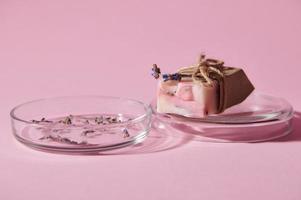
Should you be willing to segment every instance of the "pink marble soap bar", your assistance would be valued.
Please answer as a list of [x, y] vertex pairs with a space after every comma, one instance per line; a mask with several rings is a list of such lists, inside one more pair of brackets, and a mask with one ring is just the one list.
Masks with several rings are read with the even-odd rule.
[[205, 86], [201, 84], [196, 84], [190, 81], [186, 81], [181, 82], [169, 80], [170, 81], [160, 81], [158, 85], [157, 98], [157, 112], [162, 113], [168, 113], [181, 115], [189, 117], [204, 117], [210, 114], [217, 113], [218, 95], [218, 84], [215, 80], [211, 86]]

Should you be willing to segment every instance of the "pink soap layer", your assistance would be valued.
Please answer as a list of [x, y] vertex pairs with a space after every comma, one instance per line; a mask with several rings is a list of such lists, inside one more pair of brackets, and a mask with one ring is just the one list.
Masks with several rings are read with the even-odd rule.
[[165, 82], [161, 81], [163, 82], [159, 82], [157, 96], [157, 112], [162, 113], [169, 113], [181, 115], [191, 117], [204, 117], [209, 114], [213, 114], [217, 112], [217, 88], [218, 84], [216, 82], [211, 86], [204, 86], [201, 84], [196, 84], [192, 82], [183, 82], [169, 81]]

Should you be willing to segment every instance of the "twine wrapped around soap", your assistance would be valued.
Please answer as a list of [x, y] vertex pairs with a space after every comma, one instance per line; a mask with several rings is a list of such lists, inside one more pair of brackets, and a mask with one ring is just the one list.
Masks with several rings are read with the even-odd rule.
[[224, 68], [224, 65], [223, 67], [224, 62], [216, 59], [205, 59], [205, 55], [201, 54], [198, 60], [197, 64], [193, 65], [194, 66], [184, 67], [179, 69], [178, 72], [182, 77], [191, 77], [194, 82], [197, 83], [202, 84], [206, 86], [213, 86], [213, 82], [211, 74], [215, 74], [214, 77], [218, 76], [221, 78], [224, 76], [223, 72]]

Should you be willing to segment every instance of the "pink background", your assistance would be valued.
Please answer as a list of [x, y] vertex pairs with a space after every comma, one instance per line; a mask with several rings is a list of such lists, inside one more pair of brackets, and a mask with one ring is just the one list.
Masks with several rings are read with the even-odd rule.
[[156, 83], [149, 75], [150, 64], [157, 63], [167, 71], [174, 71], [178, 65], [187, 65], [193, 63], [199, 52], [204, 51], [209, 55], [225, 60], [230, 65], [243, 67], [259, 91], [287, 98], [298, 112], [301, 108], [300, 72], [301, 58], [301, 2], [297, 0], [258, 0], [242, 1], [236, 0], [224, 1], [220, 0], [152, 1], [91, 0], [83, 1], [65, 0], [43, 1], [32, 0], [24, 1], [0, 0], [0, 89], [1, 93], [0, 108], [0, 200], [41, 199], [45, 200], [56, 199], [225, 199], [279, 199], [297, 200], [301, 199], [301, 124], [300, 113], [296, 114], [294, 121], [294, 131], [290, 136], [276, 141], [252, 144], [225, 144], [200, 142], [187, 135], [173, 133], [163, 136], [153, 131], [150, 138], [142, 145], [116, 155], [84, 156], [59, 155], [34, 151], [16, 142], [11, 133], [9, 115], [10, 108], [18, 104], [32, 99], [62, 95], [85, 94], [93, 94], [119, 96], [135, 98], [147, 102], [154, 97]]

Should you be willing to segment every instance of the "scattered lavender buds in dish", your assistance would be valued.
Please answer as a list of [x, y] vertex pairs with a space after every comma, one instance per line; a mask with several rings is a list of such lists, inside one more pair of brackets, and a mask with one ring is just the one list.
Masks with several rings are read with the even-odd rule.
[[[152, 109], [150, 105], [130, 98], [116, 97], [97, 95], [77, 95], [73, 96], [62, 96], [44, 99], [34, 100], [16, 106], [11, 110], [10, 115], [13, 134], [18, 141], [32, 148], [39, 150], [62, 153], [81, 154], [100, 153], [104, 151], [110, 151], [143, 142], [149, 134], [152, 120]], [[158, 67], [154, 71], [157, 77], [161, 76]]]
[[[122, 123], [131, 120], [131, 118], [127, 118], [123, 119], [123, 117], [110, 115], [87, 115], [89, 116], [81, 115], [68, 115], [70, 116], [50, 120], [46, 120], [46, 118], [42, 118], [41, 120], [32, 120], [33, 123], [43, 125], [35, 128], [45, 135], [41, 137], [38, 140], [47, 142], [48, 141], [68, 144], [71, 145], [91, 145], [90, 143], [88, 144], [85, 138], [92, 138], [106, 135], [111, 134], [115, 134], [120, 137], [126, 138], [130, 137], [129, 130], [122, 125]], [[109, 125], [115, 125], [113, 126], [107, 126]], [[69, 139], [74, 138], [76, 139]]]

